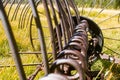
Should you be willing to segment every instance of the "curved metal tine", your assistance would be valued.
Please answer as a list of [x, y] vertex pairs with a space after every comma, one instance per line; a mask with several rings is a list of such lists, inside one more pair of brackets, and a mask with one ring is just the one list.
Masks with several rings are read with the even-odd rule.
[[[30, 8], [29, 3], [25, 10], [24, 10], [24, 12], [23, 12], [23, 17], [22, 17], [22, 20], [21, 20], [22, 22], [21, 23], [22, 25], [21, 25], [21, 28], [27, 27], [28, 25], [27, 23], [29, 22], [31, 14], [33, 13], [31, 11], [29, 12]], [[40, 3], [41, 0], [37, 0], [35, 1], [36, 6], [38, 6], [39, 3]], [[28, 17], [26, 17], [28, 15]], [[30, 13], [28, 14], [28, 13]], [[26, 3], [27, 4], [27, 3]], [[26, 20], [27, 19], [27, 20]], [[27, 21], [27, 22], [26, 21]], [[24, 23], [24, 24], [23, 24]], [[26, 25], [25, 25], [26, 24]]]
[[[67, 9], [65, 5], [64, 0], [63, 1], [59, 0], [59, 2], [61, 10], [62, 19], [65, 30], [67, 41], [68, 42], [72, 34], [70, 31], [70, 24], [69, 23], [67, 14], [66, 9]], [[68, 30], [68, 28], [69, 28], [69, 29]]]
[[24, 12], [29, 9], [30, 9], [29, 4], [27, 2], [23, 7], [23, 9], [21, 11], [19, 21], [18, 27], [21, 28], [22, 28], [22, 24], [24, 24], [23, 20]]
[[76, 69], [79, 75], [77, 75], [77, 77], [74, 75], [75, 76], [70, 76], [66, 75], [66, 77], [70, 80], [75, 80], [77, 79], [75, 78], [79, 78], [79, 80], [84, 80], [84, 76], [83, 78], [84, 75], [83, 70], [80, 64], [78, 64], [78, 62], [74, 60], [70, 59], [59, 59], [55, 61], [52, 65], [50, 69], [50, 72], [53, 73], [54, 73], [55, 69], [58, 67], [60, 66], [58, 65], [62, 65], [66, 64], [75, 68], [75, 71]]
[[32, 22], [33, 16], [31, 16], [30, 21], [30, 33], [29, 31], [30, 35], [30, 42], [33, 49], [35, 52], [35, 48], [32, 38]]
[[43, 33], [42, 28], [41, 21], [40, 23], [40, 18], [38, 14], [37, 9], [35, 6], [35, 4], [34, 0], [29, 0], [30, 6], [32, 10], [33, 16], [33, 17], [35, 20], [36, 26], [38, 30], [38, 35], [41, 46], [41, 50], [43, 58], [44, 67], [45, 73], [45, 75], [49, 74], [49, 67], [47, 54], [45, 42]]
[[64, 41], [63, 46], [65, 46], [67, 44], [65, 32], [65, 29], [64, 24], [62, 18], [61, 12], [61, 8], [59, 0], [55, 0], [55, 3], [57, 7], [58, 13], [60, 19], [60, 23], [61, 25], [60, 26], [63, 38], [63, 43]]
[[114, 0], [110, 0], [110, 2], [99, 11], [98, 14], [96, 14], [94, 18], [93, 19], [93, 20], [103, 12]]
[[[67, 43], [72, 35], [72, 33], [70, 31], [70, 26], [68, 18], [67, 13], [65, 9], [67, 9], [64, 2], [60, 0], [59, 0], [59, 4], [61, 11], [60, 10], [62, 17], [63, 18], [61, 18], [63, 22], [63, 26], [65, 29], [67, 41]], [[64, 6], [63, 7], [63, 5], [64, 5]]]
[[53, 35], [54, 33], [53, 29], [53, 25], [50, 13], [48, 6], [48, 2], [47, 4], [48, 1], [46, 0], [42, 0], [44, 7], [47, 18], [47, 20], [49, 27], [51, 38], [52, 49], [53, 57], [54, 61], [56, 58], [56, 52], [55, 48], [56, 44], [55, 46], [55, 42], [54, 39], [55, 41], [55, 36]]
[[71, 7], [72, 7], [75, 12], [77, 19], [76, 17], [77, 20], [78, 25], [80, 22], [79, 11], [76, 5], [75, 6], [75, 2], [73, 0], [69, 0], [69, 3]]
[[[32, 12], [31, 11], [29, 12], [30, 9], [30, 7], [27, 1], [24, 7], [24, 9], [22, 9], [21, 13], [22, 12], [20, 17], [20, 21], [19, 24], [21, 28], [27, 27], [31, 17], [30, 16], [32, 15]], [[40, 0], [37, 0], [35, 1], [36, 6], [39, 4]], [[26, 17], [28, 15], [28, 17]], [[26, 18], [28, 19], [26, 20]], [[29, 13], [29, 14], [28, 13]], [[27, 21], [27, 22], [26, 22]], [[25, 25], [26, 24], [26, 25]]]
[[0, 0], [0, 10], [1, 20], [4, 26], [4, 29], [6, 33], [7, 38], [8, 36], [8, 41], [10, 45], [11, 50], [13, 54], [14, 61], [15, 61], [18, 72], [21, 80], [26, 80], [26, 76], [23, 68], [21, 59], [19, 54], [18, 53], [18, 49], [15, 38], [14, 39], [13, 33], [11, 29], [11, 27], [5, 12], [2, 1]]
[[[21, 19], [21, 28], [25, 28], [26, 19], [30, 17], [25, 17], [30, 14], [28, 14], [30, 9], [29, 3], [28, 5], [24, 11]], [[35, 3], [36, 4], [36, 0]], [[23, 23], [24, 21], [24, 25]], [[27, 3], [26, 2], [26, 4], [27, 4]], [[36, 6], [37, 6], [38, 5], [36, 5]], [[31, 15], [31, 12], [30, 13]]]
[[[34, 51], [36, 50], [33, 42], [32, 31], [32, 29], [33, 25], [32, 27], [33, 23], [32, 24], [33, 20], [32, 22], [33, 19], [32, 10], [29, 14], [28, 19], [26, 24], [26, 28], [30, 22], [29, 28], [30, 26], [30, 31], [29, 29], [30, 33], [29, 31], [30, 35], [30, 42], [32, 47]], [[35, 1], [36, 3], [37, 6], [39, 4], [41, 0], [37, 0]], [[28, 7], [29, 7], [29, 6], [28, 5]]]
[[[60, 49], [58, 50], [61, 51], [62, 51], [62, 41], [61, 37], [60, 30], [57, 18], [54, 6], [53, 5], [53, 1], [52, 0], [48, 0], [50, 5], [50, 7], [52, 11], [52, 15], [54, 19], [54, 23], [56, 27], [54, 32], [56, 33], [57, 33], [58, 44]], [[55, 32], [55, 31], [56, 31], [57, 32]]]
[[120, 13], [116, 13], [118, 14], [113, 15], [110, 17], [99, 22], [96, 24], [100, 24], [116, 16], [120, 14]]
[[14, 13], [13, 14], [13, 18], [12, 16], [11, 21], [16, 19], [17, 14], [21, 5], [23, 1], [24, 0], [19, 0], [15, 9]]
[[73, 33], [74, 24], [73, 21], [72, 16], [69, 5], [68, 0], [63, 0], [64, 4], [65, 2], [66, 11], [68, 15], [68, 22], [70, 26], [70, 30], [72, 36]]
[[[26, 17], [25, 11], [26, 13], [30, 8], [28, 4], [28, 2], [26, 2], [23, 7], [20, 13], [19, 24], [18, 23], [18, 28], [24, 28], [25, 23], [24, 19], [25, 21], [24, 17], [25, 19]], [[17, 14], [19, 10], [20, 6], [22, 6], [22, 2], [25, 2], [20, 0], [18, 5], [17, 6], [16, 10], [14, 12], [16, 15], [13, 16], [11, 20], [16, 19], [18, 14]], [[28, 8], [29, 8], [29, 9], [28, 10]]]
[[90, 10], [86, 17], [88, 17], [94, 8], [96, 3], [96, 0], [92, 0], [91, 3], [92, 5]]
[[10, 12], [12, 8], [13, 4], [14, 6], [15, 0], [13, 0], [11, 4], [9, 9], [7, 10], [9, 10], [8, 13], [8, 18], [10, 16]]
[[[29, 15], [30, 15], [29, 18], [30, 16], [30, 21], [28, 18], [28, 23], [30, 23], [29, 28], [30, 26], [29, 32], [30, 30], [29, 35], [30, 35], [29, 38], [30, 36], [30, 41], [33, 51], [35, 51], [36, 50], [33, 42], [32, 31], [32, 26], [33, 28], [32, 24], [33, 20], [33, 16], [31, 12]], [[39, 54], [35, 54], [39, 62], [41, 62], [41, 57], [40, 59]], [[43, 63], [43, 62], [42, 61], [42, 63]]]
[[[65, 22], [66, 25], [65, 26], [67, 26], [68, 24], [69, 27], [68, 26], [69, 30], [67, 30], [67, 27], [65, 27], [65, 28], [67, 32], [67, 34], [71, 34], [66, 36], [68, 36], [68, 39], [72, 36], [73, 32], [73, 26], [72, 21], [72, 17], [70, 12], [69, 5], [67, 1], [68, 0], [63, 0], [62, 2], [61, 0], [62, 9], [64, 13], [63, 13], [66, 18], [64, 18]], [[63, 7], [63, 5], [64, 5], [64, 6]], [[71, 18], [70, 19], [70, 17], [71, 17]], [[71, 33], [68, 33], [69, 32]], [[66, 23], [67, 23], [67, 24], [66, 24]]]
[[27, 21], [25, 27], [26, 28], [31, 26], [29, 25], [34, 25], [29, 22], [31, 22], [31, 18], [33, 18], [32, 15], [32, 11], [30, 11], [30, 14], [29, 12], [28, 17], [26, 21]]
[[4, 9], [6, 7], [10, 0], [5, 0], [3, 6], [4, 4]]

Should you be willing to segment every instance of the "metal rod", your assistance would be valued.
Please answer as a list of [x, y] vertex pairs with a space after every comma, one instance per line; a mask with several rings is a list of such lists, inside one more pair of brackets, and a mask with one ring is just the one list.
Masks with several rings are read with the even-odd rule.
[[46, 47], [43, 33], [42, 27], [40, 21], [39, 16], [37, 12], [37, 11], [34, 0], [29, 0], [30, 5], [33, 13], [33, 16], [35, 20], [36, 25], [38, 30], [38, 33], [39, 37], [38, 35], [41, 46], [41, 50], [43, 57], [43, 61], [45, 68], [44, 66], [45, 74], [46, 76], [49, 72], [49, 68], [47, 54]]
[[[41, 63], [33, 63], [35, 64], [32, 63], [30, 64], [24, 64], [21, 66], [31, 66], [42, 65]], [[0, 65], [0, 68], [12, 67], [16, 67], [16, 65]]]
[[[43, 54], [39, 51], [37, 52], [38, 51], [34, 52], [17, 52], [20, 54]], [[46, 53], [48, 54], [52, 54], [52, 52], [48, 52], [50, 53]], [[11, 51], [10, 54], [12, 53]]]
[[6, 33], [9, 43], [9, 45], [13, 54], [12, 55], [14, 59], [16, 65], [20, 78], [20, 80], [26, 80], [26, 76], [23, 68], [21, 59], [19, 53], [18, 55], [18, 50], [15, 39], [13, 35], [13, 33], [9, 22], [5, 12], [4, 9], [3, 5], [1, 0], [0, 1], [0, 14], [1, 16], [0, 17], [4, 26], [4, 29]]
[[52, 51], [53, 49], [52, 53], [53, 51], [53, 58], [55, 61], [56, 57], [56, 52], [55, 47], [55, 43], [54, 39], [55, 41], [55, 36], [53, 34], [53, 25], [51, 19], [50, 12], [48, 8], [47, 1], [48, 0], [42, 0], [44, 6], [47, 19], [47, 20], [49, 27], [51, 37], [52, 49], [53, 47]]
[[66, 39], [65, 32], [64, 24], [62, 18], [60, 5], [58, 1], [59, 0], [55, 0], [55, 4], [56, 4], [58, 10], [58, 14], [60, 19], [60, 26], [63, 38], [63, 39], [64, 44], [63, 42], [64, 46], [63, 44], [64, 47], [67, 43]]
[[55, 7], [54, 9], [53, 4], [51, 0], [49, 0], [49, 3], [52, 10], [52, 14], [54, 19], [55, 27], [56, 25], [56, 30], [58, 41], [59, 47], [59, 51], [62, 51], [63, 47], [62, 49], [62, 41], [60, 31], [60, 29], [57, 18], [55, 11]]

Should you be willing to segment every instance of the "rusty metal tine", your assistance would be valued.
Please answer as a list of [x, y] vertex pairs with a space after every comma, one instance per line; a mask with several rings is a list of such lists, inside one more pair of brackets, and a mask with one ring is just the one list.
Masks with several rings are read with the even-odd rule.
[[38, 13], [37, 14], [37, 9], [36, 9], [34, 0], [29, 0], [30, 5], [32, 9], [34, 20], [35, 18], [35, 22], [38, 30], [38, 33], [39, 37], [38, 35], [41, 46], [41, 51], [43, 56], [43, 60], [45, 73], [46, 76], [49, 72], [49, 68], [47, 54], [46, 47], [43, 33], [41, 24]]
[[60, 11], [62, 16], [61, 20], [62, 18], [64, 29], [65, 29], [65, 33], [67, 42], [68, 42], [72, 34], [69, 29], [70, 28], [70, 24], [69, 24], [66, 10], [65, 11], [66, 7], [61, 5], [65, 5], [65, 3], [59, 0], [58, 3], [59, 1], [58, 5], [59, 3]]
[[9, 44], [12, 51], [14, 60], [16, 64], [17, 69], [21, 80], [26, 80], [26, 76], [23, 68], [21, 59], [19, 53], [18, 55], [18, 50], [15, 39], [12, 32], [10, 24], [8, 20], [5, 12], [4, 9], [3, 5], [1, 0], [0, 1], [0, 13], [1, 17], [0, 15], [3, 25], [4, 25], [4, 29], [8, 38]]
[[[30, 14], [27, 13], [29, 13], [30, 8], [28, 4], [28, 8], [27, 6], [23, 13], [23, 18], [22, 16], [21, 25], [22, 23], [21, 28], [22, 28], [26, 27], [28, 24], [27, 24], [28, 21], [29, 23], [30, 17], [30, 15], [32, 12], [30, 10]], [[41, 0], [37, 0], [35, 1], [36, 7], [40, 2]], [[28, 15], [28, 18], [27, 20], [26, 19], [27, 17], [26, 16]], [[25, 23], [27, 25], [25, 26]], [[27, 21], [26, 23], [25, 21], [26, 21]], [[27, 3], [26, 2], [26, 4], [27, 4]], [[23, 23], [24, 23], [24, 24], [23, 25]]]
[[[30, 8], [30, 6], [28, 5], [23, 12], [23, 14], [21, 20], [21, 28], [24, 28], [25, 22], [27, 17], [26, 17], [29, 12]], [[23, 23], [24, 23], [24, 24], [23, 25]]]
[[8, 18], [10, 14], [10, 12], [15, 1], [16, 0], [13, 0], [11, 4], [9, 9], [7, 10], [9, 10], [8, 13]]
[[75, 12], [76, 14], [77, 23], [79, 24], [80, 22], [79, 11], [77, 7], [75, 6], [75, 2], [73, 0], [69, 0], [69, 2], [71, 5], [71, 6]]
[[59, 47], [59, 51], [62, 51], [62, 43], [60, 31], [58, 22], [57, 17], [55, 11], [55, 9], [51, 0], [48, 0], [50, 5], [51, 11], [52, 9], [52, 13], [54, 20], [54, 21], [56, 28], [55, 27], [56, 30], [58, 42]]
[[72, 17], [69, 5], [68, 0], [64, 0], [65, 6], [67, 7], [68, 19], [71, 31], [71, 34], [73, 34], [74, 23]]
[[21, 11], [19, 20], [18, 27], [18, 28], [22, 28], [21, 24], [22, 26], [22, 18], [24, 11], [24, 9], [25, 11], [27, 7], [28, 7], [30, 6], [26, 3], [23, 7], [23, 9]]
[[47, 20], [49, 27], [51, 38], [51, 42], [52, 46], [53, 50], [52, 48], [53, 56], [54, 61], [56, 58], [56, 52], [55, 47], [56, 46], [55, 43], [54, 39], [55, 41], [55, 36], [52, 34], [54, 33], [53, 30], [53, 26], [51, 18], [49, 8], [48, 10], [47, 0], [42, 0], [43, 2], [44, 7], [47, 18]]
[[22, 4], [23, 0], [20, 0], [17, 5], [15, 12], [14, 13], [16, 14], [13, 15], [14, 19], [15, 20], [17, 16], [18, 10], [19, 12], [20, 7]]
[[[26, 25], [25, 27], [29, 26], [30, 28], [30, 42], [32, 43], [32, 47], [33, 47], [32, 36], [32, 32], [31, 34], [32, 30], [31, 32], [32, 27], [31, 29], [32, 25], [32, 21], [33, 17], [32, 12], [31, 10], [30, 13], [28, 15], [28, 20], [27, 18], [26, 22], [27, 20]], [[40, 1], [40, 0], [36, 2], [36, 5], [38, 5]], [[31, 25], [28, 25], [29, 24]], [[35, 48], [34, 47], [34, 49], [35, 49]]]
[[3, 5], [5, 5], [3, 7], [5, 8], [9, 2], [11, 0], [5, 0]]
[[33, 49], [34, 51], [35, 49], [35, 47], [33, 43], [32, 36], [32, 24], [33, 14], [30, 19], [30, 31], [29, 29], [30, 33], [29, 31], [30, 35], [30, 42]]
[[60, 26], [63, 38], [63, 39], [64, 44], [63, 42], [64, 46], [63, 44], [64, 47], [67, 43], [65, 33], [64, 24], [62, 18], [60, 6], [59, 2], [58, 1], [60, 0], [55, 0], [55, 3], [57, 7], [58, 11], [58, 13], [60, 20], [61, 25]]
[[[28, 19], [25, 21], [27, 21], [25, 27], [30, 26], [28, 27], [32, 28], [30, 27], [31, 23], [32, 23], [31, 20], [33, 18], [32, 15], [32, 11], [30, 11], [30, 13], [28, 15]], [[40, 0], [36, 2], [36, 6], [37, 5], [39, 4], [41, 0]], [[27, 25], [29, 24], [30, 24], [30, 25]]]
[[[18, 2], [18, 4], [15, 8], [14, 12], [11, 14], [13, 14], [11, 20], [11, 21], [15, 18], [13, 17], [17, 14], [17, 10], [18, 11], [20, 7], [20, 3], [23, 1], [21, 0]], [[14, 0], [14, 1], [15, 1], [16, 0]], [[13, 4], [14, 6], [14, 3]]]
[[[25, 27], [27, 27], [25, 28], [30, 27], [30, 24], [33, 22], [30, 23], [32, 16], [32, 11], [30, 11], [30, 13], [28, 15], [28, 19], [25, 21], [27, 21]], [[28, 26], [28, 24], [29, 24], [29, 25]]]

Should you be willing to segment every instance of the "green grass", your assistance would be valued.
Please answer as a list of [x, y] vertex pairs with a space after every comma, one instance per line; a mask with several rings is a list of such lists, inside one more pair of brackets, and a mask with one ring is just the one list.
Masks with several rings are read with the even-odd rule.
[[[15, 37], [18, 47], [18, 48], [20, 52], [33, 51], [33, 50], [30, 43], [29, 38], [29, 27], [20, 29], [18, 26], [17, 27], [19, 17], [17, 17], [18, 19], [14, 21], [11, 22], [13, 32], [14, 32]], [[7, 39], [2, 26], [1, 21], [0, 22], [0, 56], [0, 65], [11, 65], [15, 64], [14, 61], [11, 56], [10, 51], [10, 50]], [[110, 71], [110, 74], [106, 76], [108, 76], [108, 78], [111, 74], [112, 72], [112, 76], [116, 76], [109, 79], [114, 80], [119, 80], [120, 78], [120, 65], [118, 64], [114, 64], [116, 65], [112, 66], [112, 69], [109, 69], [111, 66], [113, 64], [105, 60], [98, 60], [97, 63], [96, 61], [92, 67], [92, 70], [101, 70], [104, 66], [104, 73], [107, 73], [107, 71]], [[2, 67], [4, 68], [0, 68], [0, 80], [19, 80], [18, 74], [15, 67]], [[46, 47], [47, 45], [47, 51], [49, 52], [51, 51], [50, 38], [50, 33], [48, 28], [45, 27], [48, 27], [47, 22], [45, 18], [45, 13], [43, 8], [41, 8], [43, 6], [38, 6], [40, 7], [40, 12], [42, 17], [40, 18], [43, 26], [45, 26], [43, 29], [45, 37]], [[120, 25], [117, 20], [118, 16], [115, 17], [100, 24], [99, 25], [101, 29], [106, 28], [115, 27], [119, 27]], [[21, 56], [23, 64], [30, 63], [39, 63], [42, 59], [41, 55], [39, 55], [41, 59], [39, 60], [37, 59], [35, 55], [24, 55], [26, 54], [22, 55]], [[120, 29], [117, 29], [113, 30], [104, 30], [102, 31], [104, 36], [107, 37], [118, 39], [120, 39]], [[109, 10], [108, 11], [108, 12], [106, 11], [99, 15], [94, 21], [97, 23], [98, 23], [103, 20], [111, 16], [118, 11], [115, 10]], [[107, 46], [112, 49], [118, 52], [120, 52], [119, 47], [120, 49], [120, 43], [116, 41], [110, 40], [105, 39], [105, 44], [103, 45]], [[33, 73], [36, 68], [35, 66], [29, 66], [25, 67], [24, 67], [26, 75], [28, 76], [32, 73]], [[91, 18], [91, 19], [101, 10], [99, 9], [95, 9], [90, 13], [89, 18]], [[115, 57], [120, 57], [120, 54], [116, 54], [104, 48], [103, 51], [104, 52], [107, 54], [117, 56]], [[37, 38], [37, 30], [34, 25], [32, 35], [35, 37], [33, 38]], [[35, 48], [37, 48], [37, 50], [40, 50], [39, 44], [40, 46], [40, 44], [38, 40], [35, 40]], [[44, 75], [44, 72], [39, 72], [39, 74], [36, 78], [35, 80], [37, 80], [42, 76]], [[87, 16], [87, 14], [89, 11], [89, 9], [87, 9], [83, 11], [82, 15]], [[107, 14], [109, 13], [109, 11], [111, 12], [111, 14]], [[35, 23], [33, 20], [33, 24]]]

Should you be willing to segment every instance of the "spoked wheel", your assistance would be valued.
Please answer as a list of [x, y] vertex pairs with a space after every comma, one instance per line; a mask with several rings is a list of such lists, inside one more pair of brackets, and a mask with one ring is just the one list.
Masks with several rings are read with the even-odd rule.
[[[104, 46], [103, 52], [104, 54], [104, 52], [112, 55], [117, 55], [117, 53], [119, 57], [119, 49], [117, 49], [119, 45], [119, 24], [120, 26], [119, 21], [120, 11], [118, 10], [116, 10], [112, 8], [111, 8], [113, 4], [114, 6], [115, 1], [113, 0], [101, 1], [93, 0], [87, 1], [83, 1], [81, 0], [80, 8], [79, 9], [81, 16], [84, 16], [90, 19], [97, 24], [102, 31], [102, 32], [104, 36], [104, 44], [103, 48]], [[115, 43], [112, 45], [108, 43], [110, 43]], [[116, 48], [115, 46], [116, 44]], [[87, 4], [88, 3], [90, 4]]]
[[[119, 50], [120, 36], [119, 38], [120, 34], [119, 32], [120, 28], [120, 21], [119, 23], [120, 16], [119, 18], [120, 14], [120, 11], [115, 9], [115, 8], [113, 9], [114, 6], [113, 5], [115, 4], [115, 0], [106, 0], [108, 1], [102, 0], [101, 1], [95, 0], [81, 0], [80, 4], [79, 5], [80, 7], [78, 8], [80, 12], [80, 18], [83, 19], [83, 18], [87, 20], [89, 24], [90, 23], [91, 24], [90, 33], [93, 32], [93, 35], [92, 33], [90, 38], [89, 36], [89, 39], [94, 36], [94, 31], [95, 33], [95, 35], [99, 36], [98, 41], [100, 41], [99, 45], [100, 46], [95, 49], [101, 50], [100, 54], [106, 54], [113, 57], [114, 55], [114, 57], [118, 57], [118, 59], [120, 56]], [[94, 59], [96, 59], [95, 56], [97, 57], [96, 52], [88, 59], [92, 59], [90, 60], [91, 62], [93, 58], [93, 62], [94, 64]], [[115, 78], [119, 78], [119, 72], [117, 72], [118, 75], [114, 75], [116, 74], [116, 71], [115, 74], [111, 74], [116, 76], [111, 78], [109, 74], [110, 79], [114, 79], [115, 80]], [[116, 58], [115, 63], [119, 63], [119, 59], [118, 60]], [[104, 56], [100, 56], [104, 58], [106, 58], [106, 56], [108, 60], [108, 55], [107, 57], [106, 55]], [[108, 71], [100, 70], [104, 73], [105, 73]], [[105, 75], [104, 76], [105, 79], [109, 77]], [[92, 49], [88, 49], [88, 50], [91, 54], [91, 51], [89, 51], [90, 50]], [[104, 62], [103, 60], [103, 65], [106, 67], [104, 63]], [[117, 2], [116, 0], [117, 4], [119, 1]], [[98, 64], [97, 64], [97, 65], [101, 66]], [[106, 69], [110, 70], [107, 68], [106, 68]], [[111, 66], [106, 66], [109, 67]], [[95, 26], [94, 24], [95, 22]], [[100, 31], [100, 35], [99, 33]], [[89, 35], [90, 37], [90, 34]], [[90, 45], [89, 46], [90, 48]], [[113, 66], [112, 67], [113, 69]]]

